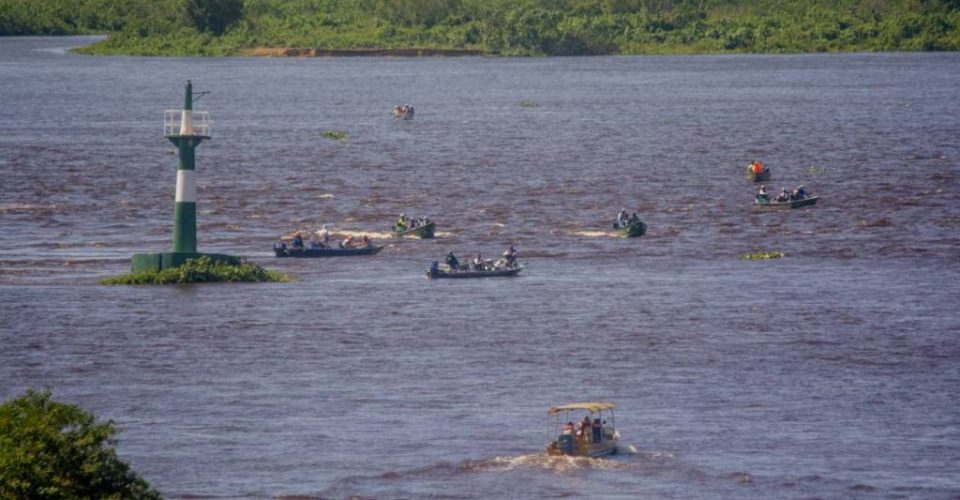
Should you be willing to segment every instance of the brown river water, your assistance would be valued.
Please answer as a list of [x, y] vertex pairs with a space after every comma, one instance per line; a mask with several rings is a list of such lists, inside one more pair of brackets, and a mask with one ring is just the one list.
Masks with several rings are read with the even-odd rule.
[[[87, 38], [0, 38], [0, 399], [43, 387], [121, 426], [117, 452], [168, 498], [544, 498], [957, 498], [960, 494], [960, 313], [960, 54], [916, 54], [543, 58], [143, 58], [71, 56], [64, 48], [89, 43]], [[234, 254], [293, 276], [293, 283], [153, 287], [102, 287], [98, 279], [127, 272], [131, 254], [170, 247], [176, 159], [162, 133], [162, 110], [181, 107], [185, 80], [207, 94], [194, 107], [211, 112], [213, 138], [197, 150], [200, 250]], [[546, 458], [548, 406], [580, 400], [612, 401], [623, 440], [617, 456], [595, 459]], [[368, 235], [389, 246], [373, 258], [275, 260], [270, 248], [281, 234], [326, 223], [339, 232]], [[427, 281], [422, 271], [447, 252], [497, 254], [514, 243], [526, 268], [516, 279]], [[772, 168], [772, 189], [804, 184], [822, 199], [813, 209], [756, 213], [744, 166], [756, 158]], [[392, 241], [387, 230], [399, 212], [430, 216], [439, 223], [435, 241]], [[640, 239], [615, 238], [609, 223], [621, 207], [637, 211], [650, 230]], [[401, 102], [417, 106], [416, 120], [396, 123], [390, 109]], [[740, 261], [744, 252], [783, 250], [778, 260]], [[329, 128], [350, 134], [344, 144], [320, 136]]]

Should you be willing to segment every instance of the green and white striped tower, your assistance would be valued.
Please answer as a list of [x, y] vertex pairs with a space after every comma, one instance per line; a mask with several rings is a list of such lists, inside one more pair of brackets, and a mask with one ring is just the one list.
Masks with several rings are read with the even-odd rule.
[[214, 260], [232, 263], [239, 263], [239, 259], [228, 255], [199, 253], [197, 249], [197, 211], [196, 188], [195, 153], [196, 148], [204, 139], [210, 139], [210, 124], [208, 112], [194, 112], [193, 107], [194, 97], [192, 83], [188, 80], [186, 85], [183, 110], [165, 110], [164, 115], [164, 135], [178, 148], [179, 156], [176, 184], [174, 214], [173, 247], [171, 252], [162, 253], [134, 254], [132, 261], [133, 271], [156, 270], [180, 266], [189, 259], [205, 255]]
[[[198, 112], [197, 128], [194, 127], [192, 83], [188, 80], [185, 93], [183, 110], [170, 110], [165, 112], [165, 128], [164, 135], [179, 149], [179, 160], [177, 174], [174, 215], [173, 252], [180, 253], [197, 253], [196, 234], [196, 192], [195, 149], [205, 139], [209, 139], [209, 121], [205, 112]], [[179, 127], [176, 127], [176, 114], [180, 114]], [[172, 127], [167, 127], [168, 122]]]

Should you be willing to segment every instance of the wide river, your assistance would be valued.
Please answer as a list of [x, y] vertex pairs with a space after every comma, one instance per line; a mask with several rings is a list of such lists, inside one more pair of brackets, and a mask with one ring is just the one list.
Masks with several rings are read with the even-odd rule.
[[[121, 426], [117, 453], [168, 498], [545, 498], [958, 498], [960, 484], [960, 54], [844, 54], [739, 56], [533, 58], [150, 58], [77, 56], [65, 50], [90, 38], [0, 38], [0, 400], [40, 387]], [[293, 276], [292, 283], [134, 287], [98, 285], [98, 279], [127, 272], [133, 252], [165, 251], [171, 244], [176, 157], [162, 133], [162, 110], [180, 108], [186, 79], [205, 94], [194, 107], [212, 114], [212, 138], [197, 149], [199, 248], [238, 255]], [[576, 401], [611, 401], [622, 440], [618, 455], [601, 459], [546, 458], [549, 406]], [[369, 235], [388, 246], [375, 258], [275, 259], [270, 247], [282, 234], [326, 224], [338, 232]], [[492, 256], [514, 243], [526, 269], [515, 279], [428, 281], [422, 270], [448, 252]], [[744, 167], [755, 158], [772, 168], [771, 190], [803, 184], [822, 198], [814, 208], [757, 213]], [[390, 240], [388, 229], [399, 212], [438, 220], [438, 239]], [[609, 223], [621, 207], [637, 212], [650, 228], [642, 239], [615, 238]], [[390, 109], [404, 102], [417, 107], [415, 121], [394, 122]], [[781, 260], [741, 261], [741, 253], [782, 250]], [[346, 131], [345, 143], [324, 138], [324, 130]]]

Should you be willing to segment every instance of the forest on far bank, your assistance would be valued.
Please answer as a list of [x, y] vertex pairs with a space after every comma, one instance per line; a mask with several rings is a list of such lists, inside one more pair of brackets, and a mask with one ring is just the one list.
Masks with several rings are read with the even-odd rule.
[[730, 53], [788, 53], [840, 51], [960, 51], [960, 0], [437, 0], [0, 0], [0, 36], [108, 33], [106, 40], [80, 50], [85, 53], [143, 55], [234, 55], [253, 48], [384, 49], [411, 48], [469, 50], [494, 55], [568, 55]]

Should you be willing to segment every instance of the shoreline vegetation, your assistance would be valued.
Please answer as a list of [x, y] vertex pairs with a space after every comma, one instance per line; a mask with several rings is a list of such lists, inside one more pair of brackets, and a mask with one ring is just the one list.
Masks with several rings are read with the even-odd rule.
[[960, 0], [579, 0], [43, 0], [0, 0], [0, 36], [106, 34], [106, 39], [75, 51], [85, 54], [163, 56], [428, 56], [480, 55], [511, 56], [849, 52], [854, 51], [960, 51]]

